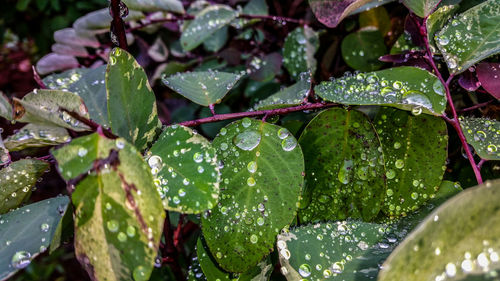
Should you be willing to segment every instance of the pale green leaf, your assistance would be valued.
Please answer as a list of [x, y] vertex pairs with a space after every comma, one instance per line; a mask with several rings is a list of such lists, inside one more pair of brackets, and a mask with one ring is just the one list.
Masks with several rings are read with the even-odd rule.
[[436, 43], [434, 39], [434, 35], [443, 28], [443, 27], [451, 17], [459, 8], [459, 3], [461, 0], [446, 0], [441, 2], [437, 9], [431, 14], [428, 17], [426, 23], [428, 40], [433, 52], [436, 53], [440, 50], [436, 47]]
[[12, 106], [10, 103], [8, 98], [1, 92], [0, 93], [0, 117], [2, 117], [8, 120], [12, 120], [13, 116], [13, 113]]
[[65, 143], [70, 141], [71, 139], [66, 129], [59, 127], [43, 125], [32, 124], [28, 124], [12, 135], [7, 137], [4, 142], [6, 148], [12, 151], [16, 151], [31, 147], [39, 147], [50, 146]]
[[499, 121], [483, 118], [465, 117], [461, 117], [460, 121], [462, 129], [468, 143], [473, 146], [474, 150], [481, 158], [489, 160], [500, 160], [500, 123]]
[[265, 99], [258, 102], [254, 107], [257, 110], [262, 110], [287, 107], [302, 104], [310, 91], [311, 83], [310, 73], [303, 73], [299, 81], [292, 85], [288, 87], [282, 89], [278, 92], [270, 96]]
[[140, 11], [149, 12], [153, 12], [162, 11], [178, 13], [183, 14], [184, 10], [182, 2], [179, 0], [123, 0], [123, 3], [126, 4], [129, 9]]
[[283, 49], [283, 64], [294, 80], [299, 80], [301, 73], [306, 72], [310, 72], [314, 75], [317, 63], [314, 56], [319, 46], [319, 36], [313, 29], [307, 26], [302, 27], [298, 27], [287, 35]]

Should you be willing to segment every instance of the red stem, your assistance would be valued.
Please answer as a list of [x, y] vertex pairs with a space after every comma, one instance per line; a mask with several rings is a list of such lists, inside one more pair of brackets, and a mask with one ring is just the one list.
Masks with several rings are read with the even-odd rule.
[[113, 28], [112, 27], [112, 31], [116, 36], [118, 40], [119, 46], [119, 47], [125, 50], [127, 50], [127, 43], [125, 30], [124, 26], [124, 22], [120, 16], [120, 4], [121, 0], [111, 0], [111, 15], [113, 19], [112, 20], [111, 24]]
[[425, 44], [426, 52], [426, 57], [428, 61], [432, 67], [436, 75], [443, 85], [444, 86], [447, 98], [452, 114], [452, 119], [448, 118], [445, 114], [443, 117], [456, 131], [458, 135], [465, 152], [474, 172], [478, 184], [482, 184], [483, 181], [481, 175], [480, 171], [474, 160], [473, 155], [470, 149], [462, 130], [458, 116], [453, 101], [450, 90], [450, 84], [454, 77], [454, 74], [451, 74], [445, 82], [444, 78], [438, 69], [434, 61], [432, 53], [430, 49], [430, 44], [428, 40], [426, 24], [427, 18], [425, 18], [422, 27], [423, 34], [422, 35]]
[[459, 112], [464, 112], [474, 110], [485, 106], [493, 102], [493, 100], [489, 100], [489, 101], [482, 103], [477, 104], [473, 106], [459, 110]]
[[200, 119], [187, 121], [179, 123], [180, 125], [192, 127], [197, 126], [201, 124], [233, 119], [245, 117], [249, 117], [265, 115], [269, 116], [278, 115], [283, 115], [292, 112], [308, 110], [321, 109], [335, 106], [338, 104], [332, 103], [325, 103], [320, 102], [316, 103], [310, 103], [292, 107], [276, 109], [268, 110], [254, 111], [233, 113], [223, 114], [217, 114], [211, 117], [204, 118]]

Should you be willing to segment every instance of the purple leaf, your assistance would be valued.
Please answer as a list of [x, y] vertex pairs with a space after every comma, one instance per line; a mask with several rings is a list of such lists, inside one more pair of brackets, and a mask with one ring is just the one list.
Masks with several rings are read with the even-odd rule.
[[53, 52], [62, 55], [68, 55], [80, 57], [87, 57], [88, 53], [85, 47], [72, 45], [61, 44], [59, 43], [54, 43], [51, 48]]
[[500, 63], [479, 63], [476, 68], [477, 77], [483, 88], [489, 93], [497, 99], [500, 99]]
[[423, 25], [422, 24], [422, 19], [421, 19], [411, 14], [406, 17], [405, 22], [405, 30], [410, 34], [413, 44], [417, 46], [424, 46], [424, 42], [422, 38], [421, 30]]
[[66, 28], [59, 30], [55, 31], [53, 36], [56, 43], [68, 45], [74, 45], [86, 47], [98, 48], [100, 45], [99, 41], [95, 37], [91, 35], [87, 36], [82, 36], [76, 33], [75, 29], [71, 28]]
[[424, 58], [423, 55], [424, 55], [422, 51], [408, 51], [402, 54], [386, 55], [379, 58], [380, 61], [394, 63], [395, 66], [412, 66], [417, 67], [428, 70], [430, 72], [432, 72], [432, 68]]
[[459, 85], [463, 88], [468, 91], [474, 91], [478, 89], [480, 85], [480, 84], [474, 72], [469, 70], [468, 70], [463, 73], [460, 76], [458, 80]]
[[318, 21], [330, 28], [336, 27], [340, 22], [343, 19], [358, 8], [370, 1], [371, 0], [309, 0], [309, 4]]
[[78, 68], [79, 64], [76, 58], [72, 56], [66, 55], [62, 55], [54, 53], [49, 53], [40, 59], [36, 64], [36, 68], [40, 75], [44, 75], [55, 71], [68, 70], [66, 69]]

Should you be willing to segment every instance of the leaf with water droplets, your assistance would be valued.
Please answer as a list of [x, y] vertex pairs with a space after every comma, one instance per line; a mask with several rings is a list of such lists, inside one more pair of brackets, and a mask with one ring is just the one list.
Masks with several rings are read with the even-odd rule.
[[28, 266], [33, 258], [47, 249], [58, 224], [66, 210], [69, 200], [68, 196], [60, 196], [28, 205], [0, 216], [0, 279], [5, 280], [19, 270]]
[[12, 112], [13, 114], [12, 106], [10, 103], [8, 98], [0, 91], [0, 117], [2, 117], [8, 120], [12, 120]]
[[266, 110], [271, 109], [288, 107], [302, 104], [307, 96], [310, 90], [311, 86], [311, 82], [310, 73], [303, 73], [299, 81], [292, 85], [288, 87], [282, 89], [276, 93], [270, 96], [265, 99], [258, 102], [254, 107], [257, 110]]
[[82, 100], [79, 96], [71, 92], [56, 90], [35, 90], [28, 94], [21, 99], [14, 98], [15, 110], [14, 116], [17, 121], [38, 124], [56, 126], [67, 128], [77, 131], [84, 131], [89, 129], [86, 125], [71, 117], [68, 113], [63, 111], [62, 108], [76, 113], [87, 118], [89, 117], [87, 109]]
[[223, 97], [227, 94], [238, 81], [240, 79], [240, 75], [230, 73], [214, 71], [206, 71], [202, 72], [195, 72], [179, 73], [169, 77], [163, 78], [163, 83], [173, 90], [190, 100], [196, 103], [204, 106], [208, 106], [211, 104], [219, 103]]
[[183, 31], [180, 40], [183, 49], [186, 51], [192, 50], [201, 44], [214, 33], [218, 30], [229, 24], [238, 14], [238, 12], [225, 5], [211, 5], [200, 12], [196, 16]]
[[314, 118], [307, 126], [302, 133], [299, 140], [304, 152], [306, 169], [306, 186], [300, 203], [299, 218], [300, 222], [313, 222], [323, 220], [336, 220], [350, 218], [362, 218], [366, 221], [372, 220], [379, 212], [382, 205], [386, 190], [385, 173], [382, 150], [379, 140], [373, 127], [368, 118], [363, 113], [354, 110], [350, 111], [338, 108], [323, 111]]
[[60, 73], [54, 74], [49, 75], [43, 78], [42, 81], [48, 89], [55, 90], [66, 90], [72, 92], [74, 92], [70, 90], [70, 86], [80, 80], [82, 76], [90, 70], [85, 68], [77, 68], [73, 69], [67, 70]]
[[66, 129], [59, 127], [43, 125], [32, 124], [28, 124], [12, 135], [7, 137], [4, 142], [5, 143], [5, 147], [11, 151], [16, 151], [31, 147], [39, 147], [50, 146], [65, 143], [71, 140], [71, 139]]
[[332, 102], [350, 105], [381, 105], [390, 106], [410, 111], [415, 110], [422, 110], [422, 113], [440, 116], [444, 111], [446, 107], [446, 100], [444, 87], [436, 76], [425, 70], [414, 67], [403, 66], [369, 73], [360, 73], [356, 75], [349, 75], [327, 82], [323, 82], [319, 85], [315, 87], [315, 93], [324, 99]]
[[115, 134], [124, 138], [133, 144], [140, 150], [146, 147], [147, 143], [151, 142], [155, 136], [158, 127], [160, 123], [158, 119], [155, 97], [149, 83], [145, 72], [131, 54], [119, 48], [116, 48], [111, 51], [105, 77], [106, 84], [107, 98], [108, 116], [111, 129]]
[[12, 163], [8, 166], [0, 170], [0, 203], [0, 214], [4, 213], [12, 209], [17, 207], [29, 198], [33, 187], [37, 181], [48, 168], [49, 166], [47, 162], [35, 159], [22, 159]]
[[462, 129], [468, 143], [474, 147], [475, 151], [482, 159], [491, 160], [500, 160], [500, 122], [498, 121], [484, 118], [464, 117], [460, 117], [460, 121]]
[[163, 11], [183, 14], [184, 10], [182, 2], [179, 0], [123, 0], [123, 3], [130, 9], [147, 12], [152, 12]]
[[204, 49], [210, 52], [218, 52], [226, 43], [228, 39], [228, 28], [229, 27], [225, 26], [218, 30], [209, 37], [203, 42]]
[[377, 70], [385, 64], [377, 59], [388, 52], [384, 42], [383, 36], [379, 30], [365, 29], [347, 35], [343, 40], [341, 46], [342, 57], [347, 64], [354, 69], [362, 71], [370, 71]]
[[373, 271], [378, 269], [375, 263], [375, 268], [365, 265], [367, 256], [372, 253], [377, 244], [382, 241], [385, 235], [385, 227], [379, 224], [356, 221], [339, 221], [333, 222], [301, 226], [281, 233], [278, 237], [277, 245], [281, 267], [281, 273], [289, 280], [362, 280]]
[[346, 17], [350, 15], [370, 8], [377, 5], [381, 2], [388, 2], [390, 1], [372, 0], [309, 0], [309, 4], [318, 21], [330, 28], [334, 28]]
[[303, 183], [303, 177], [304, 165], [302, 152], [296, 140], [286, 129], [260, 121], [248, 118], [244, 118], [223, 128], [212, 143], [217, 150], [217, 155], [220, 162], [222, 175], [220, 200], [216, 207], [202, 216], [202, 230], [208, 246], [216, 261], [223, 269], [233, 272], [244, 272], [255, 265], [272, 250], [276, 236], [282, 228], [291, 223], [294, 217]]
[[406, 215], [417, 209], [425, 202], [434, 196], [438, 189], [442, 179], [446, 165], [448, 137], [446, 123], [441, 118], [428, 115], [413, 116], [407, 112], [392, 108], [382, 107], [374, 121], [374, 125], [377, 131], [383, 150], [385, 164], [386, 168], [387, 188], [383, 211], [390, 216]]
[[452, 19], [441, 31], [437, 33], [435, 39], [438, 47], [441, 51], [451, 73], [455, 74], [463, 72], [476, 63], [494, 54], [500, 52], [500, 34], [498, 31], [500, 28], [500, 0], [488, 0], [468, 10]]
[[412, 12], [422, 18], [426, 17], [432, 13], [437, 6], [441, 1], [442, 0], [402, 0], [403, 4]]
[[427, 29], [427, 35], [429, 43], [432, 49], [433, 53], [439, 53], [439, 50], [434, 39], [434, 35], [443, 28], [443, 27], [452, 16], [459, 8], [459, 2], [462, 0], [448, 0], [446, 1], [442, 1], [434, 12], [428, 16], [427, 21], [425, 22]]
[[480, 274], [486, 277], [491, 270], [498, 270], [500, 266], [499, 254], [500, 250], [500, 181], [496, 180], [461, 192], [432, 212], [393, 252], [383, 265], [378, 280], [406, 280], [410, 281], [417, 280], [464, 280], [471, 275]]
[[314, 75], [317, 63], [314, 56], [319, 46], [319, 36], [313, 29], [307, 26], [299, 27], [288, 34], [285, 40], [283, 48], [283, 64], [294, 80], [299, 80], [301, 73], [306, 72], [310, 72]]
[[212, 146], [209, 141], [188, 127], [174, 125], [166, 128], [148, 152], [148, 163], [154, 177], [154, 181], [161, 195], [165, 209], [176, 211], [183, 213], [199, 213], [206, 210], [212, 209], [218, 201], [220, 175], [215, 150]]
[[415, 51], [421, 49], [421, 48], [414, 45], [411, 38], [411, 34], [407, 32], [404, 32], [404, 33], [400, 35], [390, 50], [390, 54], [392, 55], [405, 53], [407, 51]]
[[[109, 156], [100, 157], [92, 164], [95, 168], [78, 183], [72, 197], [75, 208], [75, 248], [76, 256], [93, 280], [130, 280], [144, 277], [138, 280], [147, 280], [153, 268], [159, 245], [163, 224], [164, 214], [160, 197], [155, 187], [151, 173], [149, 168], [135, 147], [122, 139], [112, 140], [94, 134], [99, 140], [97, 149], [101, 155], [104, 151], [110, 151]], [[107, 149], [114, 146], [112, 150]]]

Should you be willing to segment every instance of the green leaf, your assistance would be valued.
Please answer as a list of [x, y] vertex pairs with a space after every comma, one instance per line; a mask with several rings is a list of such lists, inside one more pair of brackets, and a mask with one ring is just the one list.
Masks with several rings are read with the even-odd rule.
[[6, 148], [5, 147], [4, 143], [2, 139], [1, 134], [0, 135], [0, 165], [4, 165], [9, 163], [11, 160], [10, 153], [9, 155], [9, 150]]
[[238, 12], [225, 5], [211, 5], [208, 7], [196, 14], [196, 16], [183, 31], [180, 39], [182, 47], [185, 51], [190, 51], [197, 47], [218, 30], [229, 24], [234, 19], [238, 16]]
[[95, 133], [74, 139], [67, 145], [52, 151], [53, 156], [56, 158], [58, 165], [58, 169], [62, 177], [67, 181], [80, 175], [86, 173], [92, 169], [94, 161], [98, 159], [103, 159], [109, 156], [110, 149], [118, 149], [124, 145], [124, 139], [118, 139], [113, 142]]
[[281, 267], [281, 273], [289, 280], [363, 280], [364, 274], [369, 274], [371, 269], [364, 271], [360, 268], [366, 261], [366, 257], [370, 252], [371, 248], [377, 245], [385, 235], [385, 229], [382, 225], [357, 221], [338, 221], [311, 225], [305, 225], [292, 229], [288, 232], [284, 231], [279, 235], [277, 245]]
[[203, 42], [204, 49], [210, 52], [216, 52], [220, 50], [226, 43], [228, 39], [228, 28], [229, 27], [225, 26], [218, 30], [209, 37]]
[[43, 125], [32, 124], [28, 124], [13, 135], [6, 138], [4, 142], [5, 143], [5, 147], [11, 151], [16, 151], [31, 147], [39, 147], [50, 146], [65, 143], [70, 141], [71, 139], [66, 129], [59, 127]]
[[138, 10], [136, 11], [153, 12], [162, 11], [178, 13], [182, 14], [184, 13], [184, 9], [181, 1], [177, 0], [123, 0], [124, 4], [126, 4], [129, 9]]
[[10, 103], [8, 98], [1, 92], [0, 93], [0, 117], [2, 117], [8, 120], [12, 120], [13, 114], [12, 106]]
[[282, 228], [291, 223], [294, 218], [303, 183], [304, 162], [302, 152], [296, 140], [286, 129], [257, 120], [246, 118], [224, 127], [212, 143], [217, 150], [217, 156], [222, 166], [222, 179], [220, 187], [221, 191], [219, 204], [210, 211], [204, 214], [202, 218], [202, 230], [208, 246], [216, 261], [224, 270], [235, 272], [244, 272], [259, 263], [272, 249], [276, 236]]
[[434, 35], [443, 28], [443, 27], [451, 17], [459, 8], [459, 2], [462, 0], [450, 0], [446, 1], [442, 1], [438, 7], [433, 13], [428, 16], [426, 23], [427, 31], [427, 35], [431, 48], [434, 53], [439, 52], [439, 50], [436, 46], [436, 43], [434, 39]]
[[299, 218], [301, 222], [313, 222], [321, 220], [336, 220], [350, 218], [362, 218], [366, 221], [372, 220], [378, 213], [382, 206], [386, 190], [385, 173], [382, 150], [376, 133], [367, 116], [358, 111], [349, 111], [338, 108], [322, 111], [309, 123], [302, 133], [299, 140], [304, 152], [306, 169], [306, 186], [300, 203]]
[[447, 63], [449, 69], [451, 73], [455, 74], [463, 72], [476, 63], [494, 54], [500, 52], [500, 44], [497, 43], [500, 41], [500, 34], [498, 31], [500, 28], [500, 15], [498, 8], [500, 4], [500, 0], [489, 0], [472, 8], [457, 16], [440, 31], [435, 37], [437, 45]]
[[470, 275], [481, 274], [485, 278], [490, 270], [498, 270], [500, 266], [498, 259], [498, 251], [500, 244], [499, 228], [500, 224], [500, 181], [496, 180], [464, 191], [446, 202], [428, 216], [398, 247], [385, 262], [379, 275], [379, 280], [434, 280], [441, 277], [453, 280], [466, 280]]
[[11, 276], [20, 269], [27, 267], [33, 259], [40, 253], [46, 250], [50, 242], [58, 224], [66, 210], [69, 200], [68, 196], [61, 196], [41, 201], [24, 207], [0, 216], [0, 279], [5, 280]]
[[397, 54], [401, 54], [405, 52], [406, 51], [411, 51], [420, 50], [421, 48], [414, 45], [411, 39], [411, 35], [407, 32], [404, 32], [404, 33], [400, 35], [390, 50], [390, 55]]
[[415, 14], [422, 18], [424, 18], [431, 14], [437, 6], [441, 1], [442, 0], [402, 0], [403, 4], [410, 10]]
[[441, 118], [428, 115], [413, 116], [407, 112], [392, 108], [382, 107], [379, 112], [374, 122], [383, 150], [385, 164], [386, 168], [387, 188], [383, 211], [391, 216], [405, 215], [417, 209], [425, 202], [434, 196], [439, 188], [446, 166], [448, 136], [446, 124]]
[[165, 209], [176, 211], [183, 213], [198, 213], [213, 208], [218, 201], [220, 174], [217, 164], [217, 159], [215, 151], [209, 141], [188, 127], [174, 125], [166, 128], [148, 152], [148, 163], [155, 178], [155, 183], [161, 195]]
[[327, 101], [351, 105], [385, 105], [407, 110], [440, 116], [444, 111], [446, 107], [446, 100], [444, 87], [440, 82], [436, 76], [420, 68], [403, 66], [369, 73], [360, 73], [356, 75], [348, 75], [329, 82], [323, 82], [319, 85], [315, 87], [315, 93]]
[[79, 182], [72, 196], [73, 203], [75, 207], [75, 248], [76, 256], [93, 280], [148, 280], [153, 268], [154, 260], [157, 255], [163, 225], [164, 215], [160, 197], [154, 185], [152, 176], [147, 165], [135, 147], [121, 139], [115, 140], [106, 139], [97, 135], [100, 139], [91, 151], [109, 152], [108, 148], [114, 147], [106, 158], [99, 157], [94, 163], [95, 169]]
[[244, 7], [242, 12], [244, 13], [242, 14], [253, 15], [268, 15], [268, 11], [269, 9], [267, 4], [265, 0], [250, 0]]
[[359, 14], [359, 22], [360, 28], [364, 29], [368, 27], [374, 27], [379, 30], [382, 35], [386, 35], [390, 31], [391, 27], [391, 21], [389, 15], [384, 7], [375, 7], [377, 8], [370, 9]]
[[71, 129], [75, 131], [84, 131], [89, 129], [85, 124], [81, 123], [62, 110], [62, 108], [77, 113], [82, 116], [88, 118], [88, 112], [81, 98], [77, 95], [71, 92], [56, 90], [36, 90], [24, 96], [22, 100], [14, 98], [16, 109], [15, 116], [17, 121], [46, 125], [57, 126]]
[[476, 152], [482, 159], [491, 160], [500, 160], [500, 122], [484, 118], [465, 117], [460, 117], [460, 121], [462, 129], [468, 143], [473, 146]]
[[50, 89], [55, 90], [67, 90], [71, 92], [69, 89], [71, 85], [80, 80], [83, 74], [87, 73], [91, 69], [81, 68], [76, 68], [74, 69], [67, 70], [60, 73], [48, 75], [42, 79], [43, 83]]
[[307, 96], [310, 90], [311, 84], [311, 80], [310, 73], [303, 73], [299, 81], [291, 86], [285, 88], [263, 100], [260, 101], [253, 107], [257, 110], [264, 110], [271, 109], [288, 107], [296, 105], [302, 104]]
[[148, 79], [144, 71], [131, 54], [119, 48], [114, 48], [110, 54], [109, 63], [107, 67], [105, 79], [106, 83], [108, 114], [109, 121], [112, 131], [133, 144], [141, 151], [153, 139], [157, 128], [159, 124], [155, 96], [149, 84]]
[[22, 159], [12, 163], [8, 166], [0, 170], [0, 202], [3, 202], [0, 206], [0, 214], [4, 213], [12, 209], [17, 207], [29, 198], [31, 194], [32, 188], [36, 183], [37, 181], [49, 167], [48, 163], [37, 159]]
[[299, 80], [301, 72], [310, 72], [314, 75], [317, 63], [314, 56], [319, 46], [319, 36], [313, 29], [307, 26], [302, 27], [298, 27], [287, 35], [283, 49], [283, 64], [290, 74], [295, 80]]
[[163, 83], [173, 90], [190, 100], [196, 103], [204, 106], [208, 106], [211, 104], [219, 103], [224, 96], [228, 93], [241, 77], [240, 75], [230, 73], [214, 71], [205, 71], [203, 72], [198, 72], [178, 73], [172, 76], [163, 78]]
[[342, 40], [341, 48], [342, 56], [347, 65], [348, 65], [354, 69], [362, 71], [370, 71], [377, 70], [385, 64], [377, 59], [388, 52], [385, 45], [383, 37], [380, 31], [371, 29], [366, 30], [362, 30], [348, 35]]

